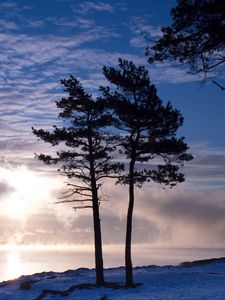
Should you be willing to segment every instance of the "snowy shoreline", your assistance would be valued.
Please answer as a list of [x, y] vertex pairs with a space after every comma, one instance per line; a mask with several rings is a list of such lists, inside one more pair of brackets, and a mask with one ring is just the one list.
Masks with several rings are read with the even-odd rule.
[[105, 269], [105, 277], [108, 284], [106, 287], [95, 287], [95, 269], [80, 268], [76, 270], [70, 270], [63, 272], [44, 272], [20, 277], [14, 280], [4, 281], [0, 283], [0, 300], [40, 300], [61, 299], [70, 300], [74, 299], [99, 300], [123, 300], [127, 299], [136, 300], [176, 300], [181, 299], [192, 300], [209, 299], [220, 300], [225, 299], [225, 258], [200, 260], [192, 262], [185, 262], [177, 266], [143, 266], [134, 268], [134, 278], [136, 283], [141, 283], [135, 288], [127, 288], [123, 287], [124, 279], [124, 268], [122, 267]]

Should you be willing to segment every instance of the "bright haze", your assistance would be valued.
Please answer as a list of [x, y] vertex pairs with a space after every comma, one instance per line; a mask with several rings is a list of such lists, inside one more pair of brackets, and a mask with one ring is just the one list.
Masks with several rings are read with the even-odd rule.
[[[141, 189], [136, 189], [136, 197], [134, 223], [134, 243], [155, 246], [180, 247], [221, 247], [225, 246], [225, 94], [214, 85], [207, 82], [203, 83], [203, 78], [188, 74], [184, 66], [176, 67], [169, 63], [160, 63], [150, 66], [144, 54], [147, 44], [145, 36], [150, 40], [160, 36], [160, 26], [170, 24], [169, 11], [177, 2], [169, 0], [151, 1], [147, 0], [135, 1], [95, 1], [51, 0], [39, 1], [29, 0], [7, 1], [2, 0], [0, 4], [0, 41], [1, 45], [0, 58], [0, 102], [0, 130], [0, 244], [92, 244], [93, 238], [91, 210], [75, 212], [68, 204], [54, 205], [64, 188], [65, 178], [56, 173], [57, 166], [47, 166], [35, 159], [35, 153], [47, 152], [50, 146], [39, 141], [32, 133], [31, 127], [47, 129], [60, 122], [55, 104], [62, 96], [61, 78], [67, 78], [72, 74], [79, 79], [88, 91], [97, 96], [99, 85], [107, 84], [101, 72], [103, 65], [115, 66], [119, 57], [132, 60], [136, 64], [146, 65], [150, 72], [151, 80], [157, 87], [159, 96], [165, 103], [170, 100], [174, 107], [180, 110], [184, 117], [184, 124], [177, 134], [185, 137], [194, 158], [183, 170], [186, 178], [185, 182], [172, 189], [166, 189], [156, 184], [147, 184]], [[100, 206], [104, 244], [120, 244], [124, 243], [127, 202], [127, 187], [115, 186], [112, 181], [105, 183], [103, 192], [110, 198]]]

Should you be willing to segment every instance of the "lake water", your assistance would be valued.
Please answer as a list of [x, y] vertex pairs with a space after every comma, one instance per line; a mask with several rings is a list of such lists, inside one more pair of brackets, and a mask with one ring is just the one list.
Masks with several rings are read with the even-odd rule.
[[[0, 248], [0, 282], [18, 277], [21, 275], [26, 275], [46, 271], [53, 271], [62, 272], [71, 269], [75, 269], [81, 267], [94, 268], [94, 261], [93, 248], [88, 246], [64, 247], [18, 247], [4, 247]], [[154, 248], [144, 245], [133, 246], [133, 266], [150, 265], [154, 264], [161, 265], [176, 265], [184, 261], [189, 261], [201, 259], [205, 259], [215, 257], [225, 257], [225, 249], [196, 249]], [[124, 265], [123, 258], [123, 246], [108, 246], [110, 245], [104, 247], [104, 263], [105, 267], [115, 267]]]

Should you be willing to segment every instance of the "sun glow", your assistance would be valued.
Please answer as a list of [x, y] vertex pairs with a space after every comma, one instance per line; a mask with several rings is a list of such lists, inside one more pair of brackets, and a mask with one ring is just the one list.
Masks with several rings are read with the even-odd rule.
[[7, 194], [2, 208], [2, 212], [8, 216], [14, 218], [20, 218], [20, 219], [33, 212], [39, 207], [43, 205], [43, 201], [47, 202], [48, 199], [53, 187], [53, 183], [49, 179], [41, 177], [24, 167], [13, 169], [6, 169], [0, 168], [0, 179], [7, 183], [10, 187], [11, 191]]
[[7, 254], [7, 258], [5, 272], [5, 278], [10, 279], [16, 278], [22, 274], [22, 266], [19, 253], [17, 252], [12, 251]]

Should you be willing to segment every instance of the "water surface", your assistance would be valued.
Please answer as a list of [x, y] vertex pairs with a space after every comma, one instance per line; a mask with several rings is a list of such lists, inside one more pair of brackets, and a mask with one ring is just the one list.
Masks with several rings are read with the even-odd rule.
[[[23, 247], [15, 246], [13, 247], [6, 247], [0, 248], [0, 281], [7, 280], [19, 277], [21, 275], [26, 275], [46, 271], [53, 271], [62, 272], [71, 269], [75, 269], [81, 267], [94, 268], [94, 259], [93, 248], [89, 246], [59, 247], [34, 247]], [[225, 249], [195, 249], [161, 248], [154, 248], [147, 245], [135, 245], [133, 248], [133, 266], [148, 265], [176, 265], [184, 261], [190, 261], [215, 257], [225, 257]], [[124, 250], [123, 246], [110, 246], [108, 245], [104, 247], [104, 264], [106, 268], [111, 267], [115, 267], [124, 265], [123, 258], [123, 254]]]

